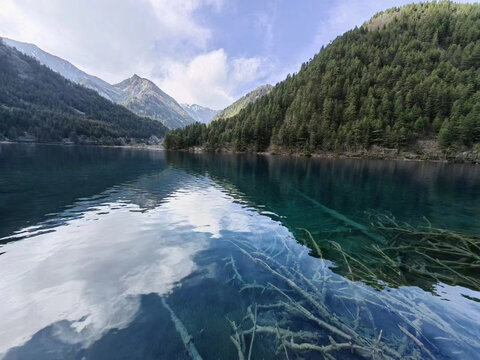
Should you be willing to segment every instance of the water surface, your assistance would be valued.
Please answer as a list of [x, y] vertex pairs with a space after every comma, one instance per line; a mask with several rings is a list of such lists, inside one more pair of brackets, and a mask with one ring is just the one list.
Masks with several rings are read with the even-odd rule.
[[480, 358], [480, 243], [480, 168], [475, 166], [400, 162], [313, 159], [236, 155], [198, 155], [126, 149], [24, 145], [0, 145], [0, 347], [0, 359], [235, 359], [355, 358], [470, 359]]

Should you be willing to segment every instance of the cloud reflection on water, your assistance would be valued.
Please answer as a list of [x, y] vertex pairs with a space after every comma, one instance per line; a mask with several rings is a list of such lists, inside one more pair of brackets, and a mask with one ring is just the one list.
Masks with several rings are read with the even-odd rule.
[[[135, 315], [139, 306], [139, 295], [151, 293], [166, 294], [180, 281], [197, 269], [192, 257], [207, 245], [210, 234], [218, 235], [222, 215], [229, 213], [228, 208], [231, 201], [215, 188], [209, 187], [198, 193], [178, 190], [156, 207], [145, 212], [137, 205], [119, 202], [105, 203], [83, 212], [82, 217], [59, 223], [53, 232], [36, 235], [20, 241], [10, 243], [3, 247], [0, 262], [3, 274], [0, 283], [0, 316], [2, 320], [0, 331], [0, 353], [25, 342], [34, 334], [49, 325], [64, 320], [72, 321], [78, 333], [76, 337], [69, 332], [70, 341], [80, 341], [86, 343], [96, 340], [109, 329], [126, 327]], [[208, 203], [207, 198], [217, 200]], [[241, 220], [234, 224], [242, 224]]]
[[271, 219], [259, 215], [254, 211], [246, 211], [245, 205], [226, 193], [209, 179], [190, 176], [182, 179], [183, 188], [175, 189], [179, 182], [171, 179], [179, 173], [167, 171], [159, 175], [141, 177], [133, 183], [107, 190], [102, 195], [80, 200], [53, 221], [49, 219], [48, 232], [42, 232], [42, 224], [27, 227], [11, 237], [23, 240], [7, 243], [1, 250], [5, 252], [0, 258], [3, 276], [0, 280], [0, 316], [2, 323], [0, 330], [0, 355], [15, 346], [20, 346], [41, 330], [53, 324], [55, 336], [63, 342], [87, 346], [98, 339], [109, 330], [124, 328], [133, 320], [140, 306], [140, 295], [152, 293], [166, 295], [182, 280], [198, 268], [193, 259], [194, 255], [208, 247], [209, 241], [220, 237], [221, 231], [250, 232], [260, 225], [259, 216], [271, 224]]

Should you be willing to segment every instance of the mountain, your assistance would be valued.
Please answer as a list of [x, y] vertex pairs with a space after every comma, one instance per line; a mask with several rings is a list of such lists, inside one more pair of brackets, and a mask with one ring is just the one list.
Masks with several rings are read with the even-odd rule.
[[75, 143], [123, 144], [132, 142], [145, 141], [153, 136], [163, 137], [166, 131], [165, 126], [157, 121], [137, 116], [122, 106], [113, 103], [101, 96], [96, 92], [74, 83], [30, 57], [0, 41], [0, 138], [7, 138], [11, 140], [37, 141], [44, 142], [61, 141], [67, 138]]
[[308, 153], [325, 151], [344, 152], [361, 152], [376, 147], [392, 149], [411, 149], [430, 142], [434, 148], [458, 151], [471, 148], [478, 153], [480, 146], [480, 28], [480, 4], [460, 4], [443, 1], [438, 2], [413, 4], [379, 13], [363, 25], [340, 36], [323, 49], [310, 61], [303, 64], [298, 74], [290, 75], [267, 95], [260, 98], [231, 118], [212, 122], [208, 127], [191, 126], [182, 131], [172, 132], [165, 140], [166, 146], [171, 149], [198, 146], [213, 150], [227, 148], [237, 151], [295, 151]]
[[221, 111], [215, 116], [213, 120], [230, 118], [236, 115], [249, 104], [254, 102], [258, 99], [269, 93], [273, 89], [272, 85], [266, 84], [268, 85], [263, 85], [248, 93], [242, 97], [226, 108]]
[[67, 79], [94, 90], [104, 97], [113, 102], [117, 102], [122, 98], [122, 94], [115, 89], [108, 83], [94, 76], [88, 74], [82, 71], [69, 62], [58, 57], [50, 54], [42, 50], [35, 45], [21, 42], [5, 38], [3, 38], [3, 42], [7, 45], [15, 48], [26, 55], [34, 58], [44, 65], [58, 73]]
[[188, 104], [180, 104], [183, 108], [195, 121], [206, 124], [210, 122], [219, 111], [215, 110], [195, 104], [190, 105]]
[[137, 114], [142, 116], [146, 116], [164, 123], [167, 127], [172, 129], [186, 126], [195, 123], [191, 116], [171, 97], [164, 92], [148, 79], [142, 78], [135, 74], [130, 78], [125, 80], [120, 83], [112, 86], [125, 96], [118, 102]]
[[174, 99], [166, 94], [155, 85], [151, 81], [134, 76], [116, 85], [112, 85], [103, 80], [82, 71], [69, 62], [46, 52], [34, 45], [4, 38], [4, 43], [11, 47], [15, 48], [21, 52], [36, 59], [41, 63], [66, 78], [76, 83], [92, 89], [110, 101], [124, 105], [138, 115], [150, 117], [161, 122], [169, 128], [175, 128], [184, 126], [195, 122]]

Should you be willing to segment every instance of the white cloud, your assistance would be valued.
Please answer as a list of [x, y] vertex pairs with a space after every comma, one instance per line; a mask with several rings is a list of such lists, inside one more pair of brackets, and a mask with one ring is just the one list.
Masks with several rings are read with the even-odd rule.
[[189, 103], [199, 103], [206, 106], [219, 109], [225, 107], [235, 100], [236, 89], [244, 85], [255, 81], [263, 77], [264, 73], [264, 65], [262, 59], [256, 57], [246, 58], [243, 57], [230, 59], [222, 48], [221, 49], [199, 55], [185, 63], [173, 61], [165, 66], [162, 72], [164, 76], [163, 79], [158, 79], [157, 82], [161, 88], [182, 102]]
[[194, 19], [194, 12], [202, 6], [219, 7], [219, 1], [205, 0], [171, 1], [163, 0], [127, 0], [123, 1], [111, 0], [68, 0], [2, 0], [0, 7], [0, 30], [3, 35], [22, 41], [32, 42], [46, 50], [71, 61], [85, 70], [100, 75], [108, 81], [119, 81], [135, 72], [149, 69], [157, 56], [161, 57], [185, 53], [185, 48], [197, 50], [205, 49], [206, 43], [211, 35], [209, 30]]
[[100, 77], [112, 83], [119, 82], [135, 73], [153, 80], [165, 91], [181, 102], [197, 103], [215, 108], [222, 108], [230, 104], [238, 94], [239, 87], [259, 78], [261, 61], [257, 58], [229, 58], [223, 49], [209, 50], [208, 43], [212, 36], [211, 30], [195, 18], [195, 12], [205, 7], [214, 12], [222, 10], [223, 0], [100, 0], [0, 0], [0, 35], [35, 44], [44, 50], [68, 60], [86, 72]]
[[[164, 90], [182, 102], [196, 103], [220, 109], [259, 83], [275, 83], [284, 79], [287, 73], [298, 71], [300, 64], [310, 58], [337, 36], [368, 19], [376, 12], [395, 5], [400, 5], [412, 0], [339, 0], [327, 5], [324, 12], [318, 12], [319, 19], [305, 17], [308, 21], [314, 19], [318, 26], [315, 39], [307, 46], [292, 44], [296, 58], [286, 63], [274, 53], [276, 26], [289, 26], [276, 18], [282, 14], [278, 11], [279, 2], [273, 1], [259, 12], [252, 11], [253, 25], [262, 36], [260, 40], [252, 39], [253, 45], [257, 40], [263, 43], [263, 54], [268, 54], [268, 59], [255, 54], [230, 56], [224, 49], [232, 47], [217, 42], [212, 30], [216, 24], [208, 22], [208, 16], [236, 6], [234, 1], [217, 0], [0, 0], [0, 35], [35, 44], [44, 50], [68, 60], [86, 72], [100, 77], [112, 83], [119, 82], [135, 73], [153, 80]], [[249, 37], [249, 29], [237, 29], [243, 34]]]
[[[134, 190], [144, 185], [139, 178], [140, 183], [132, 187], [133, 192], [112, 193], [96, 206], [85, 210], [85, 204], [79, 202], [71, 211], [83, 214], [78, 218], [72, 219], [53, 228], [48, 232], [31, 233], [32, 228], [21, 229], [16, 235], [34, 235], [22, 241], [9, 242], [2, 250], [1, 262], [3, 273], [0, 279], [0, 359], [11, 347], [23, 345], [35, 334], [48, 326], [54, 326], [56, 338], [64, 342], [80, 345], [85, 348], [112, 329], [126, 328], [136, 316], [142, 295], [154, 293], [163, 296], [168, 294], [187, 277], [202, 266], [195, 261], [196, 255], [208, 248], [211, 238], [220, 238], [223, 231], [255, 235], [255, 241], [273, 240], [271, 235], [294, 241], [289, 231], [267, 216], [259, 214], [220, 190], [218, 186], [210, 180], [194, 191], [188, 188], [178, 189], [146, 212], [139, 211], [142, 207], [134, 204], [137, 196], [142, 200], [144, 193], [138, 194]], [[135, 201], [124, 208], [125, 202], [118, 200], [117, 195], [121, 198], [132, 196]], [[179, 230], [172, 235], [171, 224], [176, 224]], [[132, 244], [132, 239], [137, 239], [138, 245]], [[167, 177], [176, 175], [167, 173]]]
[[[175, 206], [166, 204], [150, 210], [151, 217], [137, 211], [139, 206], [132, 205], [128, 208], [122, 208], [114, 202], [84, 212], [82, 217], [57, 227], [52, 232], [41, 234], [25, 241], [13, 242], [2, 256], [2, 269], [9, 269], [0, 280], [0, 314], [2, 321], [0, 328], [0, 358], [10, 347], [22, 345], [36, 333], [47, 326], [54, 325], [61, 340], [88, 346], [112, 328], [124, 328], [132, 321], [140, 306], [140, 295], [154, 293], [161, 295], [169, 293], [177, 283], [194, 271], [198, 267], [192, 258], [207, 245], [207, 237], [192, 233], [195, 241], [184, 242], [179, 236], [165, 233], [160, 229], [168, 229], [170, 213], [164, 213], [162, 206]], [[132, 230], [143, 228], [141, 246], [132, 248]], [[62, 319], [73, 322], [72, 326], [59, 324]], [[98, 221], [98, 211], [103, 211], [102, 221]], [[156, 219], [157, 228], [153, 228], [151, 219]], [[126, 224], [130, 224], [119, 232], [114, 232]]]
[[242, 58], [234, 59], [232, 62], [233, 80], [236, 82], [245, 82], [247, 83], [258, 79], [261, 74], [259, 71], [262, 64], [262, 60], [256, 57], [252, 58]]
[[237, 72], [250, 78], [255, 77], [255, 59], [228, 59], [223, 50], [207, 52], [207, 44], [212, 35], [210, 29], [195, 19], [195, 12], [206, 6], [211, 11], [220, 11], [222, 7], [222, 0], [120, 0], [0, 0], [0, 35], [21, 41], [32, 42], [44, 50], [68, 60], [86, 72], [100, 77], [112, 83], [118, 82], [136, 73], [155, 80], [160, 86], [167, 85], [166, 92], [179, 99], [217, 107], [222, 107], [230, 103], [235, 85], [231, 80], [243, 80], [231, 75]]

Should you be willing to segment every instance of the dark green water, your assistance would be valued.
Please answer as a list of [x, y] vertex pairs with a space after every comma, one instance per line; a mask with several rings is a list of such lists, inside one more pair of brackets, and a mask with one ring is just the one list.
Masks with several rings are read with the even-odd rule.
[[122, 149], [23, 145], [0, 145], [0, 359], [239, 359], [324, 359], [480, 359], [480, 166], [396, 162], [217, 155], [198, 155]]

